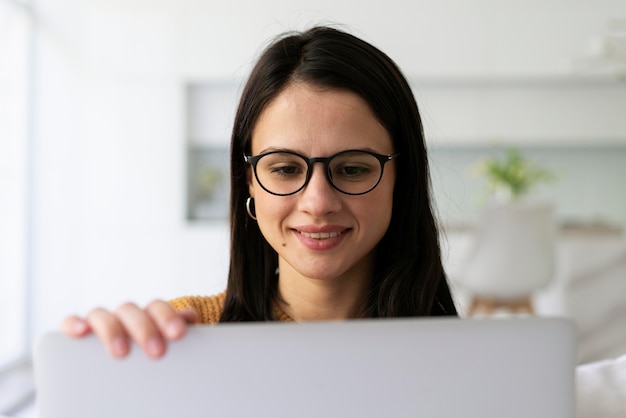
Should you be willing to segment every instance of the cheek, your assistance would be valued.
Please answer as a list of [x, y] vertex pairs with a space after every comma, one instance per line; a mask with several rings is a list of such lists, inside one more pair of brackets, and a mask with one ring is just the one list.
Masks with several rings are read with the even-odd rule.
[[270, 195], [260, 188], [260, 186], [256, 185], [257, 195], [256, 193], [255, 203], [256, 213], [259, 225], [262, 229], [270, 225], [275, 224], [283, 219], [291, 212], [292, 208], [289, 203], [289, 199], [282, 198], [278, 198], [275, 196]]
[[377, 233], [385, 233], [390, 223], [392, 215], [394, 182], [392, 181], [381, 182], [381, 183], [374, 191], [367, 195], [367, 202], [361, 206], [361, 211], [363, 216], [367, 221], [369, 223], [376, 226]]
[[255, 199], [256, 216], [257, 218], [256, 222], [263, 236], [270, 246], [276, 250], [286, 245], [285, 234], [283, 227], [285, 219], [291, 214], [293, 208], [288, 203], [288, 199], [277, 199], [273, 196], [271, 196], [261, 190]]
[[377, 225], [377, 227], [386, 231], [391, 219], [392, 213], [392, 195], [381, 195], [369, 202], [366, 206], [365, 213], [369, 221], [372, 225]]

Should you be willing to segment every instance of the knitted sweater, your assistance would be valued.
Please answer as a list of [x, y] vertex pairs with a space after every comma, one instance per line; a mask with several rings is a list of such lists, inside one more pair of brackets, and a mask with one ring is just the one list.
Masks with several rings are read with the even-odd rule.
[[[216, 295], [210, 296], [187, 296], [174, 299], [169, 301], [170, 304], [177, 312], [185, 309], [190, 309], [196, 312], [198, 316], [198, 323], [203, 324], [214, 324], [218, 322], [224, 307], [226, 292], [223, 292]], [[277, 303], [274, 303], [274, 313], [280, 321], [291, 322], [294, 320], [283, 312]]]

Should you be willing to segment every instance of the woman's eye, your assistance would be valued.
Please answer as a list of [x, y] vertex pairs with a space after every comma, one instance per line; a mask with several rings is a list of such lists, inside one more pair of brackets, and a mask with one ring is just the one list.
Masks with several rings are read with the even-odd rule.
[[270, 173], [274, 174], [287, 176], [288, 175], [293, 175], [298, 174], [302, 171], [297, 166], [289, 165], [285, 165], [281, 166], [273, 167], [270, 169]]
[[357, 166], [342, 166], [338, 171], [340, 175], [352, 177], [361, 176], [367, 175], [369, 173], [369, 169], [367, 167]]

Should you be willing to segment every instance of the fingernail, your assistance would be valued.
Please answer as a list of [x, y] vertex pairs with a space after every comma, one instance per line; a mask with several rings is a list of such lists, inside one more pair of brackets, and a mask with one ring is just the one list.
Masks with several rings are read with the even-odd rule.
[[85, 332], [87, 328], [87, 324], [82, 320], [78, 319], [77, 318], [72, 325], [73, 331], [78, 334], [81, 334]]
[[146, 350], [150, 356], [155, 357], [156, 357], [160, 356], [163, 352], [165, 347], [163, 342], [160, 338], [154, 337], [149, 339], [146, 346]]
[[174, 339], [178, 338], [183, 335], [184, 329], [184, 328], [180, 321], [172, 321], [167, 324], [165, 329], [166, 335], [169, 339]]
[[124, 356], [128, 351], [128, 345], [127, 340], [121, 337], [116, 337], [112, 342], [112, 351], [115, 356]]

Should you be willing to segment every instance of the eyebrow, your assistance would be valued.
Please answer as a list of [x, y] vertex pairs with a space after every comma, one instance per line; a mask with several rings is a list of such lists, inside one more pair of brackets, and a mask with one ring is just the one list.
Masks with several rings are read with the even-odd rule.
[[269, 147], [260, 151], [257, 155], [263, 154], [269, 152], [279, 151], [294, 152], [299, 153], [298, 151], [286, 148], [274, 147]]

